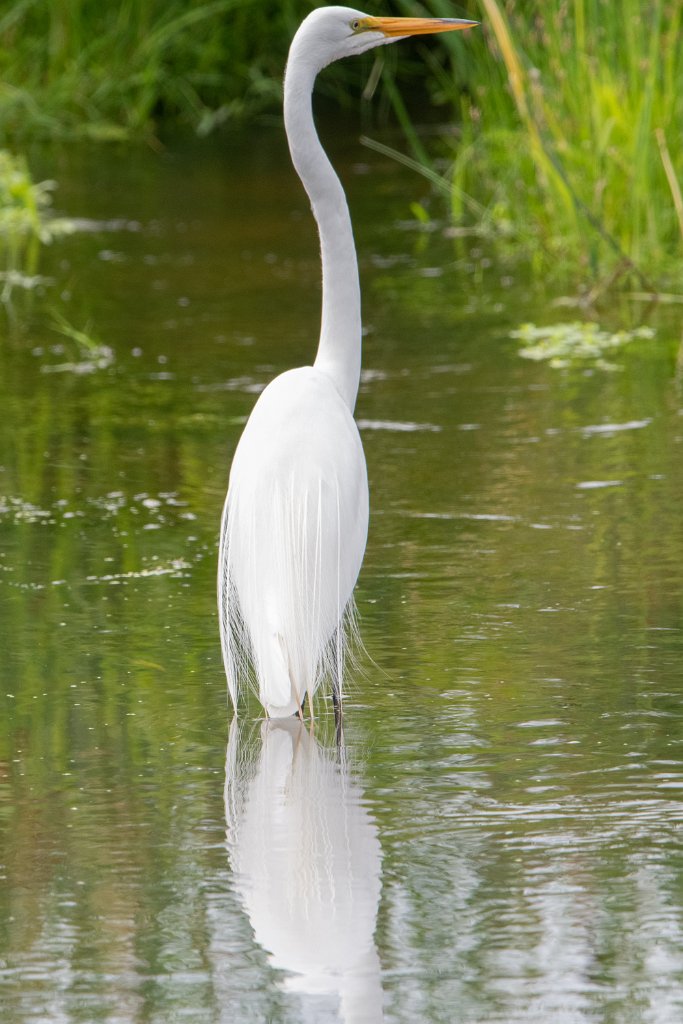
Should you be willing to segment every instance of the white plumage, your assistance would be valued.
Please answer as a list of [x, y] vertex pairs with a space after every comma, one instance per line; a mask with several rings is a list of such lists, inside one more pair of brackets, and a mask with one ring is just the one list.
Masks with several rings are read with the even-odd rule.
[[368, 523], [368, 486], [364, 453], [353, 415], [361, 368], [360, 287], [352, 228], [343, 188], [317, 138], [310, 101], [317, 72], [333, 61], [410, 35], [454, 30], [474, 24], [453, 19], [374, 18], [344, 6], [315, 9], [301, 24], [292, 42], [285, 78], [284, 116], [292, 160], [309, 197], [320, 235], [322, 268], [322, 315], [320, 339], [314, 366], [287, 371], [272, 381], [259, 397], [235, 452], [221, 526], [218, 579], [218, 600], [222, 648], [230, 695], [236, 708], [240, 684], [251, 680], [269, 717], [284, 717], [300, 711], [306, 694], [312, 697], [323, 678], [331, 674], [339, 699], [347, 628], [353, 621], [353, 590], [364, 555]]
[[283, 373], [265, 389], [248, 422], [234, 458], [224, 516], [220, 561], [224, 571], [222, 600], [224, 652], [231, 697], [236, 702], [239, 682], [248, 679], [250, 661], [255, 671], [259, 698], [270, 716], [277, 717], [297, 713], [307, 692], [313, 694], [322, 677], [329, 672], [341, 679], [343, 641], [339, 633], [363, 557], [368, 521], [368, 490], [364, 454], [355, 420], [327, 375], [309, 366]]

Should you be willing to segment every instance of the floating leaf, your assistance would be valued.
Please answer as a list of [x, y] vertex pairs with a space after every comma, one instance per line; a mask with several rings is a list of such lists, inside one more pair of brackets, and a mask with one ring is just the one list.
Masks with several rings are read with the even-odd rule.
[[509, 335], [523, 344], [518, 353], [524, 358], [537, 361], [547, 361], [553, 368], [563, 368], [576, 364], [590, 364], [600, 369], [612, 370], [617, 368], [615, 363], [604, 357], [638, 339], [652, 339], [655, 335], [654, 329], [646, 326], [614, 332], [605, 331], [595, 322], [576, 322], [541, 326], [526, 322]]

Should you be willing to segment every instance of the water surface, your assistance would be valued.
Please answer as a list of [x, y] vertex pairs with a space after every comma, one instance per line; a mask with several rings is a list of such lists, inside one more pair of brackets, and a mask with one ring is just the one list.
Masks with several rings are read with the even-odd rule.
[[[642, 320], [656, 327], [656, 339], [625, 348], [613, 373], [587, 368], [560, 371], [521, 359], [508, 335], [520, 322], [579, 318], [479, 251], [476, 241], [415, 230], [408, 204], [425, 196], [421, 182], [346, 139], [336, 145], [356, 224], [364, 295], [364, 374], [357, 410], [368, 460], [372, 507], [369, 546], [356, 596], [367, 653], [350, 679], [343, 745], [338, 749], [326, 703], [314, 733], [263, 728], [253, 704], [231, 730], [213, 606], [217, 531], [231, 453], [257, 393], [276, 372], [312, 359], [319, 302], [315, 231], [277, 130], [266, 129], [212, 144], [173, 145], [161, 154], [84, 148], [36, 153], [36, 171], [59, 182], [57, 206], [82, 224], [46, 253], [42, 271], [55, 282], [4, 331], [0, 352], [0, 987], [4, 1021], [19, 1022], [348, 1022], [677, 1024], [683, 1017], [683, 724], [680, 701], [683, 646], [683, 502], [680, 322], [666, 310], [606, 306], [597, 313], [611, 329]], [[110, 365], [95, 370], [47, 323], [50, 305], [113, 351]]]

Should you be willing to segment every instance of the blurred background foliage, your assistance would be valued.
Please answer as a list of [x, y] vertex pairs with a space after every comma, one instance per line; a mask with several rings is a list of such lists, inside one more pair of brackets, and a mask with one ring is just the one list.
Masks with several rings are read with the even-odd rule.
[[[589, 296], [622, 281], [643, 293], [683, 292], [681, 250], [683, 242], [683, 150], [680, 127], [683, 122], [683, 0], [625, 1], [617, 7], [602, 0], [473, 0], [380, 0], [371, 6], [376, 14], [464, 16], [481, 21], [481, 30], [380, 49], [359, 62], [340, 62], [322, 75], [318, 90], [329, 99], [328, 121], [342, 105], [361, 106], [364, 131], [397, 124], [403, 131], [384, 151], [410, 162], [433, 182], [441, 199], [413, 211], [427, 222], [447, 216], [457, 232], [491, 238], [503, 253], [525, 259], [536, 274], [579, 280]], [[36, 138], [146, 140], [156, 147], [180, 128], [203, 134], [237, 123], [280, 114], [282, 75], [289, 42], [301, 18], [315, 5], [301, 0], [256, 3], [250, 0], [126, 0], [105, 4], [89, 0], [12, 0], [0, 15], [0, 131], [14, 148]]]

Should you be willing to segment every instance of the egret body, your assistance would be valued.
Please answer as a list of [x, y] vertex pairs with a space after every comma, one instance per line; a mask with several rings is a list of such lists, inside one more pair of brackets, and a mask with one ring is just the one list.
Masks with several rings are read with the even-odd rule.
[[219, 616], [223, 656], [231, 699], [236, 708], [240, 684], [252, 679], [268, 716], [284, 717], [300, 711], [306, 694], [310, 699], [326, 674], [332, 677], [336, 702], [340, 701], [345, 633], [353, 619], [353, 589], [362, 563], [367, 537], [369, 501], [365, 457], [353, 414], [361, 370], [361, 319], [358, 269], [351, 222], [343, 188], [318, 139], [312, 113], [312, 93], [317, 72], [334, 61], [412, 35], [458, 30], [476, 23], [454, 19], [374, 18], [350, 8], [333, 6], [314, 10], [302, 23], [291, 44], [284, 83], [284, 120], [292, 161], [308, 195], [319, 232], [322, 264], [322, 313], [320, 337], [314, 365], [292, 369], [275, 378], [262, 392], [251, 414], [234, 455], [221, 525], [218, 578]]

